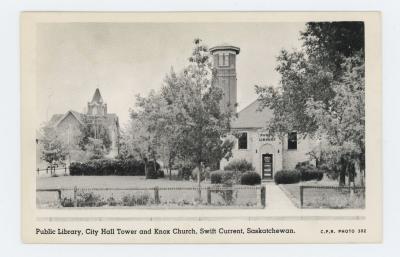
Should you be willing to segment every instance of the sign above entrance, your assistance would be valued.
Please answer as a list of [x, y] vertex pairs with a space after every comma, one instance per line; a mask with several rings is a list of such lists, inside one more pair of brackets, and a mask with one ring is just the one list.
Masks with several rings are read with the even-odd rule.
[[275, 139], [274, 135], [269, 133], [268, 131], [261, 131], [263, 132], [259, 132], [258, 137], [260, 142], [274, 141]]

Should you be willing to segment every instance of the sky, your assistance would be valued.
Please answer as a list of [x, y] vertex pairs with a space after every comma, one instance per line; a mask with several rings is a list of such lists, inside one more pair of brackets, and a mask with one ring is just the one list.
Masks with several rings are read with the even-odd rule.
[[53, 114], [64, 113], [69, 110], [82, 112], [98, 87], [110, 113], [117, 113], [123, 126], [129, 119], [129, 108], [134, 108], [136, 94], [147, 95], [151, 89], [157, 90], [162, 86], [163, 80], [172, 67], [179, 72], [187, 63], [192, 51], [194, 38], [201, 38], [205, 44], [211, 47], [222, 43], [226, 43], [239, 47], [241, 51], [237, 58], [237, 74], [238, 110], [241, 110], [257, 98], [253, 85], [279, 85], [279, 74], [274, 70], [277, 64], [276, 59], [281, 49], [292, 49], [300, 47], [299, 32], [305, 28], [305, 23], [40, 23], [37, 30], [36, 61], [37, 97], [37, 126], [50, 119]]

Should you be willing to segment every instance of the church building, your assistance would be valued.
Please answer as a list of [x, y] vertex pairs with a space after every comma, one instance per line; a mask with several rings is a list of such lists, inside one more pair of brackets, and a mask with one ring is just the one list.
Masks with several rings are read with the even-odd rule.
[[[309, 138], [303, 138], [294, 131], [285, 136], [283, 140], [274, 135], [270, 134], [267, 128], [268, 124], [273, 117], [273, 111], [267, 107], [259, 111], [260, 103], [256, 100], [237, 113], [238, 117], [233, 120], [231, 125], [232, 134], [236, 134], [235, 145], [232, 151], [233, 155], [229, 160], [222, 159], [220, 163], [221, 170], [231, 161], [235, 159], [244, 159], [253, 164], [255, 171], [259, 173], [262, 179], [272, 179], [276, 172], [283, 169], [293, 169], [297, 163], [310, 160], [308, 153], [319, 143]], [[213, 58], [213, 67], [215, 71], [214, 85], [222, 89], [224, 94], [221, 108], [232, 108], [236, 114], [237, 92], [237, 83], [236, 58], [240, 52], [240, 48], [230, 45], [221, 45], [210, 48], [210, 52]]]
[[[54, 114], [48, 124], [56, 130], [58, 136], [63, 140], [66, 145], [72, 145], [76, 146], [78, 144], [79, 136], [82, 132], [82, 128], [89, 127], [93, 130], [93, 136], [96, 140], [101, 137], [101, 133], [108, 133], [108, 137], [111, 142], [108, 157], [112, 158], [118, 156], [119, 138], [119, 121], [118, 116], [114, 113], [108, 113], [107, 108], [107, 103], [105, 103], [98, 88], [97, 87], [91, 101], [87, 103], [87, 111], [81, 113], [71, 110], [68, 111], [64, 114]], [[105, 128], [106, 132], [102, 131], [102, 128]]]

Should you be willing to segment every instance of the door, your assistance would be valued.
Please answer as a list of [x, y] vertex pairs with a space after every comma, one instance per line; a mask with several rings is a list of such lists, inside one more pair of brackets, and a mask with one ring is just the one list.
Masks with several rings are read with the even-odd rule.
[[262, 178], [265, 179], [272, 179], [273, 175], [273, 155], [271, 154], [263, 154], [262, 157]]

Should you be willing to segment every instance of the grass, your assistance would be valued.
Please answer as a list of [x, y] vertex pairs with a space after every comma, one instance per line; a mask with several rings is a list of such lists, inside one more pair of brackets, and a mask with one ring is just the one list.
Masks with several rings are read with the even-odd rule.
[[[150, 206], [154, 205], [155, 193], [153, 187], [160, 187], [159, 194], [160, 202], [157, 206], [168, 208], [172, 206], [194, 206], [198, 205], [198, 190], [163, 190], [160, 188], [197, 187], [196, 181], [185, 181], [169, 180], [168, 178], [150, 179], [146, 179], [141, 176], [60, 176], [58, 177], [36, 177], [37, 189], [41, 189], [62, 188], [62, 202], [64, 207], [71, 207], [73, 197], [74, 193], [73, 189], [75, 186], [79, 189], [77, 193], [79, 205], [83, 207], [136, 206]], [[211, 192], [212, 206], [221, 206], [232, 205], [240, 207], [252, 207], [256, 206], [256, 189], [236, 190], [234, 194], [234, 202], [232, 203], [224, 199], [225, 194], [218, 192]], [[54, 202], [57, 201], [56, 193], [50, 192], [37, 192], [37, 206], [47, 208], [61, 207]], [[207, 194], [206, 190], [202, 190], [201, 195], [201, 200], [202, 204], [207, 203]], [[150, 188], [147, 190], [119, 190], [127, 187], [132, 188]], [[138, 197], [145, 197], [150, 196], [149, 200], [143, 201], [137, 201]], [[207, 181], [202, 183], [202, 188], [211, 185]], [[97, 203], [92, 203], [95, 198]], [[118, 190], [109, 188], [120, 188]]]
[[[346, 208], [365, 208], [365, 199], [364, 195], [360, 192], [355, 192], [351, 198], [350, 193], [348, 189], [341, 190], [327, 189], [305, 189], [303, 192], [303, 208], [339, 208], [337, 209]], [[283, 190], [297, 207], [300, 207], [300, 185], [317, 186], [338, 186], [338, 182], [334, 180], [324, 179], [321, 181], [312, 181], [302, 182], [294, 184], [282, 184], [280, 185]]]

